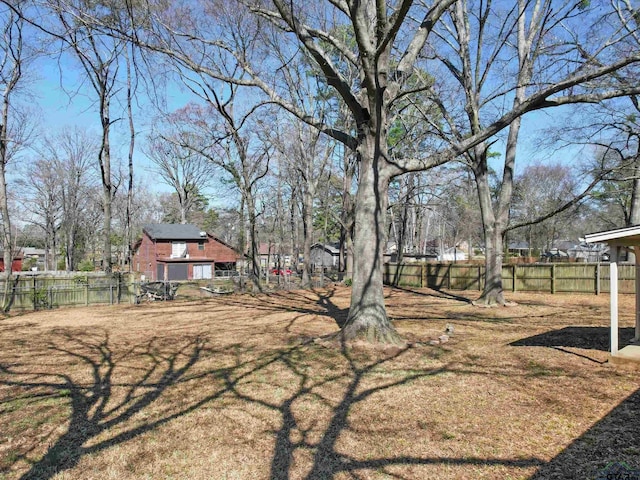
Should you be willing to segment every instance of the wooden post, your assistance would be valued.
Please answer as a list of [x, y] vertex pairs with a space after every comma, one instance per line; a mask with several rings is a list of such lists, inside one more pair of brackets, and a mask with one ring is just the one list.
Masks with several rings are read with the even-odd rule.
[[478, 272], [477, 276], [478, 288], [479, 291], [482, 291], [482, 272], [481, 268], [482, 268], [479, 264], [478, 266]]
[[599, 261], [596, 265], [595, 286], [595, 293], [596, 295], [600, 295], [601, 291], [601, 265]]
[[136, 303], [137, 295], [136, 286], [134, 280], [134, 274], [130, 273], [129, 276], [129, 284], [128, 291], [130, 296], [130, 300], [131, 304], [135, 304]]
[[32, 288], [33, 292], [32, 300], [33, 304], [33, 309], [36, 310], [38, 309], [37, 300], [37, 283], [36, 276], [33, 276]]
[[618, 263], [618, 247], [611, 244], [610, 249], [610, 328], [610, 334], [611, 356], [616, 355], [618, 351]]
[[516, 292], [517, 288], [516, 285], [517, 278], [517, 274], [516, 270], [517, 266], [515, 263], [512, 267], [512, 292]]
[[85, 275], [85, 305], [88, 306], [89, 304], [89, 279], [88, 275], [89, 274]]
[[556, 293], [556, 265], [552, 263], [551, 270], [551, 293], [554, 294]]

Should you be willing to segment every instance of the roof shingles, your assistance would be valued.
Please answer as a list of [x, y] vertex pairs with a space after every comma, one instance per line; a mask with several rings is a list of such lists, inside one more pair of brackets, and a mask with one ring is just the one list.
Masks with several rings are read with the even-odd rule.
[[158, 240], [198, 240], [206, 237], [206, 234], [201, 236], [201, 231], [196, 225], [190, 224], [151, 224], [144, 226], [143, 230], [148, 234], [151, 239]]

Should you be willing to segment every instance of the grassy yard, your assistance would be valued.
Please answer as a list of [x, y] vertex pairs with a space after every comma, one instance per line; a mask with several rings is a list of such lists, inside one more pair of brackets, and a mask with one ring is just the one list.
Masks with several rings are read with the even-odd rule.
[[[608, 344], [608, 297], [514, 294], [508, 297], [519, 305], [495, 310], [471, 306], [466, 297], [428, 290], [387, 290], [387, 307], [400, 333], [414, 344], [406, 349], [333, 348], [312, 339], [336, 331], [348, 312], [349, 290], [345, 286], [313, 291], [293, 291], [260, 296], [240, 296], [128, 306], [81, 308], [30, 313], [0, 320], [0, 479], [278, 479], [540, 479], [593, 478], [608, 463], [619, 460], [640, 469], [640, 371], [606, 364]], [[621, 298], [622, 339], [632, 336], [633, 296]], [[456, 330], [447, 343], [431, 346], [428, 341], [441, 335], [449, 322]]]

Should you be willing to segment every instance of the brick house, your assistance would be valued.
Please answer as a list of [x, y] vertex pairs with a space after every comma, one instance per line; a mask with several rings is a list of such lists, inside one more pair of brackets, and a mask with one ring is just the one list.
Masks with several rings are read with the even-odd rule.
[[190, 224], [150, 224], [143, 227], [143, 236], [134, 246], [133, 262], [132, 266], [134, 271], [143, 274], [148, 281], [207, 279], [214, 277], [217, 272], [235, 270], [238, 256], [231, 247], [219, 239], [201, 230], [197, 226]]

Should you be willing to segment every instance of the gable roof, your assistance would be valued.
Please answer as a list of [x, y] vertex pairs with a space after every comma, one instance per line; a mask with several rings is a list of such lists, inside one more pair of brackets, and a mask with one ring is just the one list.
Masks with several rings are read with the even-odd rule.
[[207, 237], [207, 234], [201, 235], [201, 229], [195, 225], [191, 224], [172, 224], [165, 223], [161, 224], [150, 224], [143, 227], [143, 231], [152, 239], [157, 240], [199, 240]]
[[588, 234], [585, 235], [585, 240], [587, 243], [600, 242], [606, 242], [612, 245], [632, 246], [635, 245], [640, 244], [640, 225], [635, 225], [635, 226]]
[[316, 243], [311, 246], [311, 249], [319, 249], [323, 250], [332, 255], [335, 256], [339, 255], [340, 251], [338, 247], [334, 246], [335, 245], [327, 244]]

